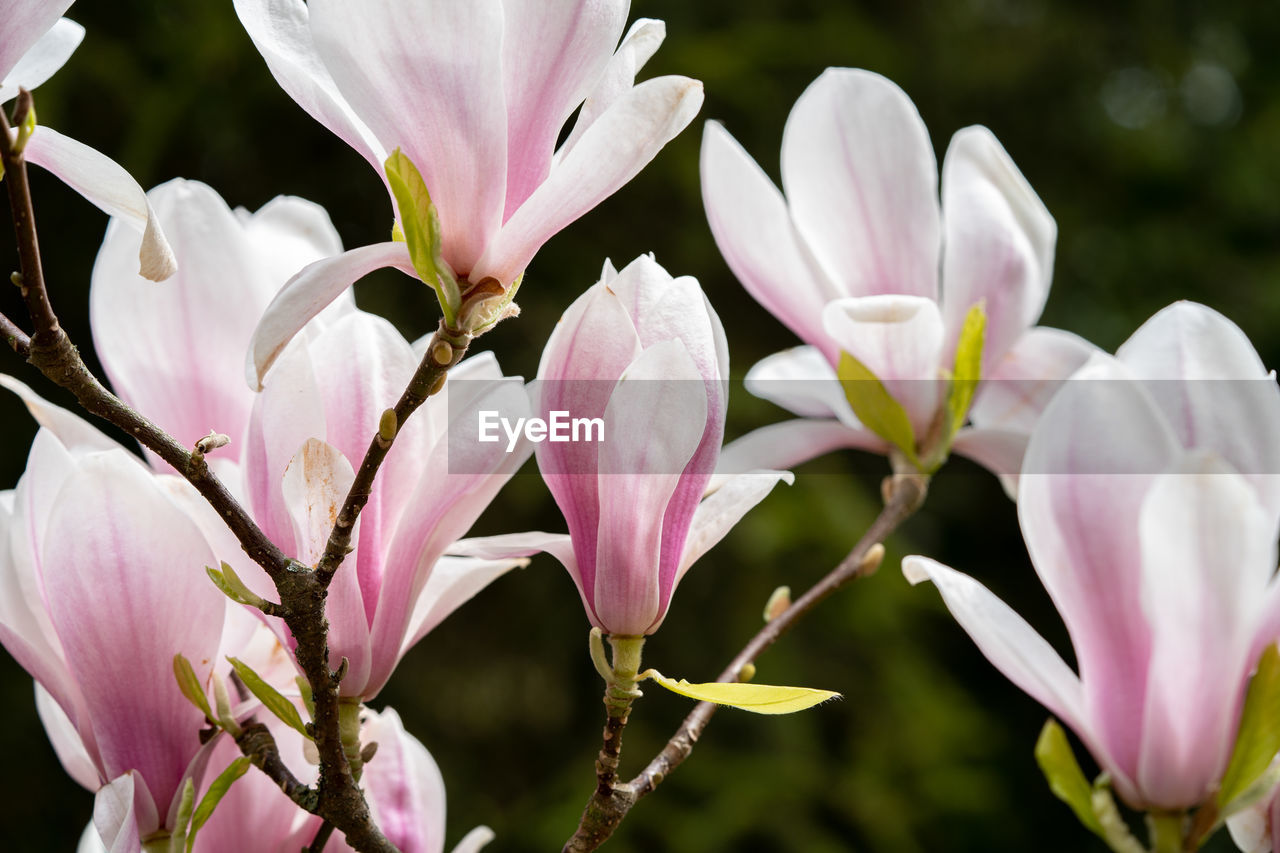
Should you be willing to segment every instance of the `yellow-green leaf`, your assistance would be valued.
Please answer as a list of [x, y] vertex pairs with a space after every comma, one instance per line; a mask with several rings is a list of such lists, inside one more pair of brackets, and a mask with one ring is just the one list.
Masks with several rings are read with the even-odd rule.
[[198, 709], [202, 711], [210, 722], [214, 722], [215, 718], [203, 688], [189, 660], [179, 653], [173, 657], [173, 671], [179, 687], [184, 696]]
[[909, 417], [899, 402], [889, 393], [880, 380], [871, 370], [847, 352], [841, 352], [837, 374], [846, 397], [859, 421], [877, 435], [899, 448], [913, 464], [918, 464], [916, 453], [916, 439]]
[[1225, 812], [1234, 799], [1245, 792], [1266, 769], [1280, 748], [1280, 653], [1274, 643], [1264, 651], [1248, 687], [1237, 737], [1232, 756], [1219, 788], [1218, 806]]
[[212, 783], [192, 815], [190, 830], [186, 842], [186, 853], [191, 853], [196, 835], [212, 815], [216, 807], [235, 781], [244, 775], [252, 764], [247, 756], [240, 756], [233, 761]]
[[677, 681], [650, 670], [646, 676], [666, 689], [683, 696], [701, 701], [707, 701], [761, 714], [786, 714], [800, 711], [829, 700], [840, 698], [840, 693], [810, 688], [743, 683], [704, 683], [692, 684], [683, 679]]
[[206, 572], [215, 585], [229, 598], [239, 604], [260, 608], [266, 603], [264, 599], [253, 593], [234, 571], [230, 565], [224, 561], [221, 565], [221, 571], [206, 566]]
[[954, 436], [966, 420], [980, 377], [985, 338], [986, 315], [983, 303], [979, 301], [969, 309], [962, 327], [956, 352], [955, 363], [947, 403], [949, 422], [949, 436]]
[[1105, 837], [1103, 828], [1092, 806], [1093, 790], [1080, 768], [1064, 730], [1054, 719], [1050, 718], [1045, 724], [1035, 746], [1035, 758], [1045, 777], [1053, 794], [1069, 806], [1083, 825], [1088, 829], [1101, 837]]
[[435, 290], [447, 323], [451, 326], [455, 326], [461, 303], [461, 295], [456, 279], [441, 257], [442, 238], [438, 213], [431, 199], [425, 182], [416, 165], [397, 147], [385, 161], [385, 171], [400, 214], [400, 226], [414, 267], [421, 279]]
[[233, 656], [227, 658], [249, 691], [262, 702], [264, 706], [282, 721], [310, 740], [309, 734], [295, 705], [272, 687], [247, 665]]

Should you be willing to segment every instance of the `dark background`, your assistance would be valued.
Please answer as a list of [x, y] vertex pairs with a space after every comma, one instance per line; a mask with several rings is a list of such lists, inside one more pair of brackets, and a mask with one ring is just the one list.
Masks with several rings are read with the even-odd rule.
[[[890, 76], [915, 100], [941, 156], [953, 131], [978, 122], [995, 131], [1056, 218], [1060, 229], [1054, 285], [1044, 320], [1113, 349], [1153, 312], [1177, 297], [1203, 301], [1238, 321], [1270, 366], [1280, 362], [1274, 329], [1280, 326], [1280, 6], [1239, 0], [1218, 3], [1162, 2], [715, 0], [636, 0], [631, 15], [666, 19], [669, 37], [643, 76], [681, 72], [706, 82], [704, 117], [720, 119], [776, 180], [782, 124], [799, 93], [827, 66], [862, 66]], [[926, 511], [892, 539], [883, 571], [832, 599], [759, 662], [759, 680], [825, 686], [845, 693], [845, 701], [782, 719], [721, 711], [689, 761], [632, 814], [608, 849], [619, 851], [1069, 851], [1102, 848], [1048, 792], [1031, 755], [1045, 712], [990, 668], [928, 589], [910, 590], [896, 566], [906, 552], [933, 555], [984, 580], [1069, 655], [1064, 632], [1026, 559], [1013, 509], [991, 476], [958, 459], [937, 476]], [[75, 5], [68, 14], [88, 27], [87, 39], [67, 66], [36, 93], [41, 121], [111, 154], [147, 188], [177, 175], [209, 182], [232, 204], [255, 209], [280, 193], [301, 195], [326, 205], [348, 248], [385, 239], [392, 215], [381, 183], [361, 158], [303, 113], [276, 85], [225, 1], [119, 0]], [[442, 767], [449, 793], [448, 844], [481, 821], [497, 830], [497, 851], [558, 851], [590, 791], [602, 717], [599, 682], [585, 654], [587, 623], [570, 579], [552, 559], [539, 556], [530, 568], [500, 581], [413, 650], [376, 704], [393, 703]], [[673, 273], [698, 276], [728, 329], [734, 376], [795, 339], [745, 294], [718, 255], [703, 216], [696, 175], [701, 118], [630, 185], [550, 242], [531, 264], [521, 295], [525, 315], [485, 336], [508, 372], [532, 376], [545, 338], [568, 302], [595, 280], [605, 256], [620, 265], [649, 250]], [[781, 487], [688, 575], [645, 660], [672, 675], [709, 680], [758, 627], [761, 608], [775, 585], [805, 589], [846, 553], [876, 511], [883, 459], [848, 453], [801, 470], [795, 487]], [[35, 718], [29, 678], [6, 657], [0, 663], [0, 751], [7, 765], [0, 784], [0, 850], [69, 850], [91, 814], [92, 797], [64, 776]], [[32, 178], [48, 276], [64, 326], [88, 349], [86, 288], [106, 218], [45, 174]], [[388, 272], [357, 287], [362, 306], [387, 315], [412, 339], [436, 324], [429, 290]], [[517, 477], [477, 528], [485, 533], [564, 528], [537, 477]], [[637, 707], [627, 734], [624, 770], [638, 769], [671, 733], [690, 703], [652, 688]], [[3, 402], [0, 486], [17, 482], [34, 428], [13, 398]], [[730, 411], [730, 437], [785, 414], [739, 392]], [[0, 366], [62, 400], [6, 351]], [[17, 269], [16, 252], [7, 225], [0, 232], [0, 265]]]

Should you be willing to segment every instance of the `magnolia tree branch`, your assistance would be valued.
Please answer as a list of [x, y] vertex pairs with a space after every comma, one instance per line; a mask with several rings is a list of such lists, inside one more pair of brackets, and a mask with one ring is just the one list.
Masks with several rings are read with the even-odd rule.
[[[727, 666], [716, 681], [725, 683], [739, 681], [743, 671], [820, 602], [851, 581], [874, 572], [883, 553], [882, 542], [903, 522], [919, 509], [927, 493], [928, 476], [913, 471], [893, 474], [884, 481], [885, 506], [846, 558], [820, 581], [760, 630]], [[606, 730], [602, 758], [608, 751], [610, 762], [597, 764], [597, 787], [585, 809], [579, 827], [563, 848], [564, 853], [587, 853], [595, 850], [609, 838], [639, 799], [655, 790], [665, 777], [688, 757], [718, 707], [713, 703], [699, 702], [664, 747], [635, 778], [624, 784], [616, 783], [616, 769], [624, 717], [617, 722], [611, 714]]]
[[[85, 410], [128, 432], [182, 475], [222, 517], [246, 553], [269, 574], [281, 598], [280, 605], [268, 604], [264, 610], [283, 617], [297, 643], [295, 658], [312, 688], [316, 709], [312, 730], [321, 761], [320, 779], [315, 790], [300, 783], [284, 764], [272, 736], [263, 726], [249, 726], [237, 741], [242, 751], [301, 807], [325, 819], [343, 832], [350, 846], [363, 853], [395, 853], [396, 849], [378, 829], [350, 766], [340, 737], [338, 687], [342, 673], [329, 671], [325, 602], [328, 583], [346, 551], [350, 531], [334, 533], [336, 556], [326, 576], [289, 557], [272, 542], [209, 469], [200, 446], [190, 452], [173, 437], [112, 394], [90, 372], [60, 324], [49, 299], [43, 272], [25, 158], [15, 149], [10, 123], [0, 110], [0, 155], [18, 242], [21, 271], [12, 278], [19, 287], [35, 332], [29, 337], [6, 319], [0, 328], [11, 347], [56, 384], [70, 391]], [[431, 349], [414, 379], [426, 383], [425, 392], [412, 384], [401, 401], [405, 417], [442, 384], [444, 372], [457, 361], [451, 355], [447, 364], [430, 365]], [[390, 446], [390, 440], [361, 465], [363, 495], [348, 495], [351, 523], [368, 496], [373, 477]], [[23, 91], [14, 120], [19, 123], [31, 108], [30, 95]]]
[[466, 354], [472, 337], [468, 333], [450, 329], [442, 319], [414, 375], [394, 407], [384, 412], [377, 432], [372, 439], [345, 499], [316, 570], [321, 583], [327, 586], [350, 548], [350, 542], [357, 518], [369, 499], [377, 473], [392, 447], [396, 436], [407, 420], [428, 398], [442, 389], [448, 370], [460, 362]]

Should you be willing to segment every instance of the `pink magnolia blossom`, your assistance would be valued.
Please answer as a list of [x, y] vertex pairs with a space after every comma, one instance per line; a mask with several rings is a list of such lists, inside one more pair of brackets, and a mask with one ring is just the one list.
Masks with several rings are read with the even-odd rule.
[[[440, 853], [444, 850], [445, 790], [440, 772], [427, 749], [405, 730], [395, 709], [387, 708], [379, 713], [368, 713], [362, 725], [361, 743], [378, 743], [375, 759], [366, 765], [361, 781], [375, 820], [391, 842], [405, 853]], [[222, 853], [251, 850], [260, 853], [294, 853], [311, 842], [320, 826], [320, 819], [301, 810], [264, 774], [252, 769], [232, 786], [195, 839], [194, 853]], [[261, 715], [271, 729], [283, 759], [303, 783], [313, 784], [318, 773], [314, 765], [307, 764], [301, 736], [268, 715]], [[241, 754], [232, 740], [223, 736], [214, 747], [208, 761], [207, 783]], [[453, 853], [475, 853], [494, 836], [487, 827], [476, 827], [453, 848]], [[76, 853], [109, 853], [96, 827], [88, 825]], [[325, 848], [330, 853], [352, 850], [338, 832]], [[206, 791], [196, 790], [197, 803]], [[137, 853], [135, 849], [110, 853]]]
[[[114, 160], [46, 126], [38, 126], [24, 147], [25, 159], [48, 170], [103, 211], [122, 219], [144, 236], [139, 253], [141, 275], [159, 282], [174, 273], [176, 261], [140, 186]], [[33, 89], [45, 81], [68, 60], [85, 35], [82, 26], [61, 17], [73, 0], [0, 0], [0, 21], [5, 22], [0, 32], [0, 105], [19, 95], [19, 88]]]
[[174, 654], [185, 654], [203, 682], [220, 663], [229, 643], [248, 642], [256, 626], [203, 578], [205, 565], [217, 565], [217, 548], [188, 510], [195, 497], [190, 486], [173, 476], [155, 476], [134, 456], [72, 414], [47, 404], [6, 378], [5, 384], [22, 391], [44, 428], [38, 433], [23, 477], [4, 502], [0, 556], [0, 642], [38, 682], [42, 716], [61, 760], [76, 780], [98, 794], [95, 812], [104, 835], [135, 840], [171, 828], [185, 778], [200, 779], [208, 753], [197, 736], [204, 717], [181, 693], [171, 671]]
[[1239, 328], [1204, 306], [1180, 303], [1155, 315], [1113, 357], [1097, 355], [1055, 396], [1032, 435], [1021, 475], [1018, 514], [1033, 564], [1066, 624], [1078, 665], [1077, 675], [1025, 621], [973, 579], [923, 557], [908, 557], [902, 568], [912, 582], [930, 579], [938, 586], [947, 605], [989, 660], [1076, 732], [1126, 801], [1138, 808], [1182, 809], [1202, 803], [1217, 788], [1234, 744], [1244, 684], [1263, 646], [1276, 638], [1280, 624], [1280, 590], [1274, 578], [1280, 499], [1280, 392]]
[[607, 263], [602, 279], [569, 307], [545, 347], [538, 373], [537, 405], [544, 420], [554, 411], [603, 420], [603, 441], [543, 442], [537, 445], [538, 466], [569, 526], [569, 535], [540, 533], [497, 538], [516, 548], [524, 544], [549, 552], [564, 564], [577, 585], [592, 624], [611, 634], [638, 636], [655, 632], [665, 616], [676, 586], [694, 561], [721, 539], [780, 480], [792, 480], [788, 472], [755, 471], [712, 483], [722, 440], [727, 401], [728, 353], [722, 325], [693, 277], [671, 277], [651, 256], [642, 256], [618, 273]]
[[[178, 280], [161, 288], [138, 278], [127, 265], [137, 237], [113, 223], [95, 266], [91, 299], [95, 342], [109, 377], [121, 395], [189, 445], [212, 428], [233, 438], [208, 458], [279, 547], [309, 564], [319, 559], [338, 510], [384, 410], [395, 403], [422, 357], [387, 321], [356, 309], [349, 293], [318, 314], [287, 350], [261, 394], [244, 386], [241, 368], [257, 314], [289, 275], [302, 265], [341, 253], [341, 242], [321, 207], [297, 198], [278, 198], [254, 214], [230, 211], [214, 191], [196, 182], [174, 181], [152, 190], [150, 195], [184, 262]], [[471, 402], [447, 391], [434, 398], [401, 429], [353, 537], [354, 552], [343, 562], [328, 601], [334, 667], [344, 655], [352, 667], [342, 684], [345, 695], [373, 698], [405, 650], [489, 581], [522, 561], [444, 557], [446, 550], [462, 535], [529, 453], [495, 452], [450, 468], [448, 429], [467, 407], [487, 400], [502, 410], [528, 404], [518, 380], [504, 380], [491, 354], [469, 358], [452, 372], [478, 394]], [[261, 570], [235, 547], [226, 559], [260, 596], [274, 599], [273, 586]], [[282, 622], [269, 622], [285, 636]]]
[[700, 160], [704, 203], [713, 234], [729, 266], [752, 296], [808, 344], [764, 359], [747, 374], [748, 388], [805, 418], [763, 429], [733, 451], [783, 468], [842, 446], [887, 452], [889, 443], [860, 424], [834, 379], [841, 352], [848, 352], [873, 372], [907, 413], [919, 443], [933, 430], [946, 397], [942, 371], [952, 371], [961, 327], [972, 306], [983, 304], [987, 318], [981, 375], [984, 380], [1018, 380], [1004, 392], [981, 385], [971, 415], [975, 427], [958, 433], [953, 448], [1002, 474], [1016, 474], [1031, 423], [1049, 391], [1040, 382], [1064, 379], [1085, 361], [1091, 348], [1072, 334], [1033, 326], [1045, 303], [1051, 281], [1056, 230], [1054, 220], [990, 131], [975, 125], [954, 135], [942, 168], [940, 204], [936, 158], [924, 124], [908, 97], [888, 79], [864, 70], [832, 68], [823, 73], [797, 101], [787, 122], [782, 141], [782, 193], [719, 123], [707, 123]]
[[[236, 12], [279, 83], [305, 110], [363, 155], [381, 176], [387, 155], [399, 147], [421, 171], [440, 217], [443, 259], [459, 279], [509, 288], [545, 241], [623, 186], [693, 119], [703, 99], [699, 81], [668, 75], [636, 84], [635, 75], [664, 39], [662, 22], [639, 19], [619, 45], [629, 5], [625, 0], [407, 0], [235, 0]], [[267, 314], [255, 354], [259, 379], [279, 347], [312, 313], [373, 268], [393, 266], [415, 275], [404, 242], [363, 247], [306, 270], [283, 291]], [[563, 146], [555, 147], [561, 128], [580, 104], [579, 118]]]

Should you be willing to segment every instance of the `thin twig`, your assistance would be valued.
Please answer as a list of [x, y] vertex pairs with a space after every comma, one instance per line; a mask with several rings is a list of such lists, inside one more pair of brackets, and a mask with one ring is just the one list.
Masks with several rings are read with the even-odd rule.
[[[30, 337], [16, 324], [5, 315], [0, 314], [0, 332], [8, 346], [24, 360], [30, 357]], [[20, 273], [17, 278], [20, 282]]]
[[410, 416], [431, 396], [442, 388], [448, 370], [460, 362], [467, 352], [471, 339], [469, 334], [448, 328], [442, 319], [415, 373], [394, 408], [385, 413], [379, 429], [372, 439], [342, 506], [321, 558], [316, 565], [316, 573], [323, 585], [329, 584], [345, 556], [350, 550], [350, 542], [357, 518], [370, 498], [377, 473], [391, 449], [398, 434]]
[[[249, 726], [237, 741], [243, 752], [301, 807], [336, 825], [353, 848], [364, 853], [396, 853], [396, 849], [378, 829], [348, 763], [341, 740], [338, 722], [338, 677], [328, 669], [328, 625], [324, 611], [327, 587], [316, 571], [288, 557], [260, 530], [249, 515], [210, 471], [203, 453], [189, 451], [164, 431], [108, 391], [88, 369], [59, 323], [49, 299], [43, 274], [25, 158], [13, 149], [10, 125], [0, 111], [0, 160], [3, 164], [22, 267], [18, 283], [35, 330], [29, 339], [27, 360], [53, 382], [71, 391], [85, 410], [127, 431], [187, 479], [222, 517], [248, 555], [269, 574], [280, 596], [283, 618], [297, 643], [295, 656], [311, 686], [315, 702], [314, 737], [321, 760], [320, 781], [315, 789], [301, 784], [282, 761], [270, 732], [261, 724]], [[30, 94], [22, 92], [18, 113], [30, 108]]]
[[[738, 681], [743, 668], [754, 661], [814, 607], [850, 581], [875, 570], [879, 556], [872, 550], [922, 505], [927, 490], [928, 476], [912, 472], [896, 474], [886, 480], [886, 502], [883, 509], [846, 558], [836, 567], [781, 614], [766, 624], [726, 667], [717, 680], [722, 683]], [[714, 703], [700, 702], [689, 714], [658, 755], [629, 783], [606, 787], [599, 784], [588, 803], [579, 826], [564, 848], [564, 853], [587, 853], [596, 849], [610, 837], [638, 800], [655, 790], [668, 774], [687, 758], [717, 708]]]
[[323, 821], [317, 831], [312, 841], [305, 849], [302, 853], [322, 853], [333, 833], [335, 829], [334, 825], [327, 821]]

